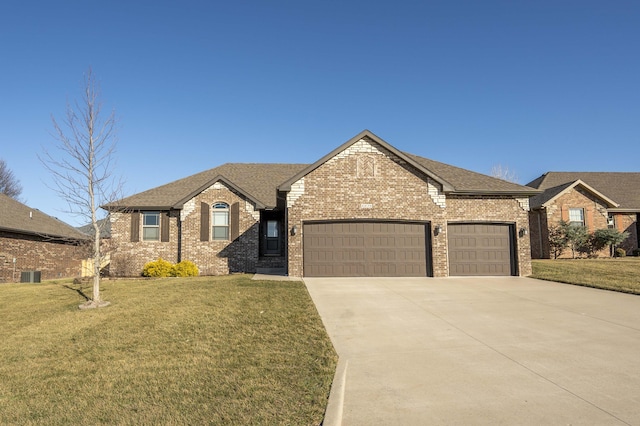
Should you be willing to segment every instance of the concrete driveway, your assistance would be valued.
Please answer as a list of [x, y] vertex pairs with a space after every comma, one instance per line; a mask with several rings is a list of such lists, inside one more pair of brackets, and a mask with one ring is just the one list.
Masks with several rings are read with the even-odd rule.
[[305, 278], [305, 282], [340, 357], [324, 425], [435, 425], [439, 424], [536, 425], [640, 425], [640, 297], [519, 277], [492, 278]]

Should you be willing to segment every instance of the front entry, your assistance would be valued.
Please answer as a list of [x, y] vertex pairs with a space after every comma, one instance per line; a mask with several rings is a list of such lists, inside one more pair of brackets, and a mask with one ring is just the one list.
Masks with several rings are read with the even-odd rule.
[[283, 216], [282, 212], [274, 211], [266, 211], [262, 213], [260, 234], [261, 238], [260, 244], [261, 248], [261, 256], [283, 256], [283, 235], [282, 231], [283, 223]]

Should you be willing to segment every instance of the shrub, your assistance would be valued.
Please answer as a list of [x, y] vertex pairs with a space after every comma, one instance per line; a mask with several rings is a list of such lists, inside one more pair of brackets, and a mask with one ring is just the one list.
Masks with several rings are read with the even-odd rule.
[[192, 261], [184, 260], [173, 266], [173, 272], [172, 276], [179, 277], [199, 276], [199, 271], [196, 265]]
[[171, 263], [161, 258], [157, 260], [144, 265], [142, 275], [146, 277], [165, 277], [172, 276], [173, 267]]
[[640, 248], [637, 248], [632, 251], [632, 255], [637, 257], [640, 256]]
[[626, 251], [622, 248], [616, 248], [615, 253], [615, 257], [625, 257], [626, 255]]

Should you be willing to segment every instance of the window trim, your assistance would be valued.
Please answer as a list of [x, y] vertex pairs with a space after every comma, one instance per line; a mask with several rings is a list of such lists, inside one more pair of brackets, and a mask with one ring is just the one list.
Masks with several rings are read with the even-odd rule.
[[[212, 241], [229, 241], [230, 237], [230, 205], [225, 202], [215, 202], [211, 207], [211, 235]], [[221, 230], [225, 229], [224, 237], [216, 237], [216, 229]], [[224, 217], [224, 224], [216, 224], [216, 217]], [[225, 213], [225, 216], [218, 216], [214, 213]]]
[[[569, 208], [568, 214], [569, 224], [573, 226], [585, 226], [585, 212], [584, 208]], [[576, 213], [579, 212], [580, 220], [572, 220], [572, 216], [576, 216], [571, 213]]]
[[[160, 241], [161, 239], [161, 229], [160, 225], [161, 217], [161, 211], [143, 211], [141, 217], [142, 215], [142, 241], [149, 241], [147, 242]], [[148, 238], [146, 231], [150, 229], [156, 229], [157, 234], [155, 238]], [[157, 224], [153, 225], [146, 224], [147, 217], [153, 217], [153, 216], [157, 217]]]

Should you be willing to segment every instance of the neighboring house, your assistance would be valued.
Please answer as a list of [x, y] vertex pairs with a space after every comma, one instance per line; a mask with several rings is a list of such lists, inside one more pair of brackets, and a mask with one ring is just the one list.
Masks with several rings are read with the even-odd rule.
[[[98, 219], [97, 224], [100, 232], [101, 246], [101, 252], [102, 258], [100, 270], [102, 275], [109, 275], [110, 255], [112, 250], [111, 237], [111, 224], [109, 218]], [[90, 253], [88, 258], [82, 261], [81, 277], [91, 277], [95, 274], [94, 267], [94, 261], [93, 257]], [[89, 224], [76, 228], [81, 232], [91, 237], [95, 235], [93, 224], [89, 223]]]
[[313, 164], [226, 164], [126, 198], [105, 206], [110, 212], [113, 245], [111, 273], [117, 275], [139, 275], [145, 263], [161, 257], [172, 262], [192, 260], [204, 275], [264, 271], [285, 273], [294, 276], [420, 276], [479, 275], [529, 275], [531, 271], [528, 225], [529, 197], [539, 192], [533, 189], [402, 152], [368, 131], [364, 131]]
[[0, 194], [0, 282], [13, 282], [20, 281], [22, 272], [33, 271], [39, 271], [42, 280], [66, 277], [74, 277], [79, 276], [81, 269], [81, 262], [86, 256], [86, 250], [82, 244], [88, 239], [85, 234], [55, 218], [47, 215], [36, 209], [31, 208], [3, 194]]
[[[111, 228], [111, 224], [109, 218], [98, 219], [97, 223], [100, 231], [100, 239], [106, 239], [110, 238]], [[94, 230], [93, 226], [90, 222], [89, 224], [76, 228], [81, 232], [87, 235], [92, 236], [94, 235]]]
[[[530, 199], [530, 221], [532, 258], [550, 258], [549, 241], [549, 228], [558, 224], [561, 220], [586, 226], [589, 232], [613, 226], [620, 231], [629, 233], [628, 239], [619, 246], [629, 253], [638, 248], [638, 213], [640, 213], [640, 173], [610, 172], [547, 172], [527, 185], [544, 192]], [[598, 255], [608, 256], [610, 252], [606, 250]], [[571, 253], [565, 253], [565, 257]]]

